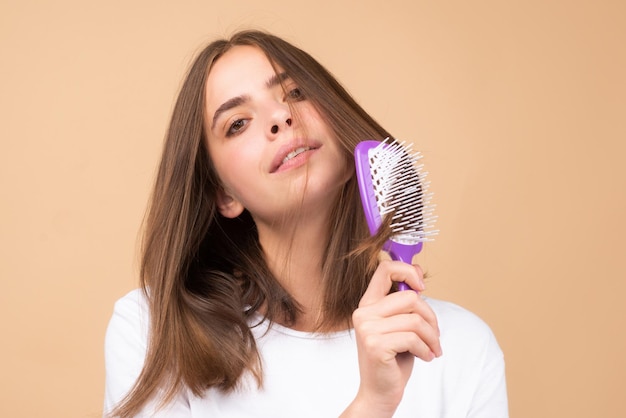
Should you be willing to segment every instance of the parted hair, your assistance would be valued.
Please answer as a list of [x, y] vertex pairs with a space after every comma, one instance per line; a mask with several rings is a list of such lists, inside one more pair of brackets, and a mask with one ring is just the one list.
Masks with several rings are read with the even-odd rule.
[[[331, 74], [309, 54], [281, 38], [262, 31], [240, 31], [229, 38], [212, 42], [199, 52], [189, 68], [177, 98], [165, 138], [161, 159], [144, 223], [140, 280], [150, 311], [149, 339], [144, 367], [133, 388], [112, 413], [112, 416], [131, 417], [149, 400], [157, 397], [163, 406], [185, 387], [198, 397], [208, 388], [230, 391], [237, 387], [244, 373], [250, 373], [262, 385], [262, 367], [250, 325], [251, 315], [263, 306], [266, 319], [289, 324], [296, 320], [300, 311], [298, 305], [272, 274], [263, 255], [254, 221], [247, 211], [233, 220], [220, 215], [215, 204], [220, 182], [208, 151], [205, 118], [206, 81], [213, 64], [232, 47], [240, 45], [254, 46], [263, 51], [275, 69], [279, 67], [294, 81], [319, 112], [338, 141], [348, 166], [353, 165], [353, 149], [363, 139], [383, 139], [389, 135], [350, 95]], [[376, 266], [375, 261], [382, 237], [370, 238], [361, 206], [356, 178], [353, 174], [340, 192], [328, 221], [328, 239], [323, 260], [323, 305], [318, 327], [320, 332], [342, 325], [350, 326], [351, 317], [367, 287]]]

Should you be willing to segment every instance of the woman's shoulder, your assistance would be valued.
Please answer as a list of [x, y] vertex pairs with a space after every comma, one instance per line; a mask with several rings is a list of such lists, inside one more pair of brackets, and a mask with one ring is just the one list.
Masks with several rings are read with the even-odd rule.
[[107, 330], [107, 342], [119, 343], [123, 341], [127, 342], [131, 338], [135, 338], [134, 342], [144, 346], [148, 329], [149, 315], [149, 310], [146, 296], [141, 289], [134, 289], [124, 295], [115, 302], [113, 312]]
[[495, 337], [490, 327], [481, 317], [467, 309], [459, 305], [452, 302], [428, 297], [424, 297], [435, 313], [437, 317], [442, 336], [449, 340], [454, 340], [465, 343], [472, 342], [481, 345], [497, 345]]
[[[422, 367], [428, 371], [431, 366], [442, 379], [442, 390], [437, 392], [443, 393], [442, 405], [446, 405], [450, 416], [508, 417], [508, 413], [504, 355], [489, 325], [479, 316], [467, 309], [451, 302], [430, 298], [425, 298], [437, 316], [441, 335], [440, 339], [443, 353], [441, 357]], [[470, 415], [469, 410], [473, 411]]]
[[141, 371], [146, 353], [149, 318], [149, 313], [147, 300], [142, 290], [138, 289], [129, 292], [115, 302], [113, 311], [106, 331], [105, 342], [105, 360], [106, 372], [105, 395], [104, 411], [111, 411], [114, 407], [130, 390]]
[[121, 297], [115, 302], [114, 307], [115, 310], [122, 309], [120, 310], [140, 308], [145, 309], [147, 308], [147, 299], [143, 289], [137, 288], [130, 291]]

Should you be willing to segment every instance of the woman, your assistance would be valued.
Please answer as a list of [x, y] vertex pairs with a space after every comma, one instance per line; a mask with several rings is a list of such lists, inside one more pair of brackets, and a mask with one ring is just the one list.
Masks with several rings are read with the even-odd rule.
[[106, 336], [106, 361], [107, 373], [105, 412], [113, 416], [222, 417], [275, 417], [508, 416], [502, 354], [489, 328], [472, 314], [452, 304], [420, 297], [417, 292], [392, 292], [393, 283], [403, 281], [418, 290], [424, 290], [422, 268], [394, 261], [377, 261], [378, 252], [390, 232], [385, 229], [370, 239], [360, 203], [352, 159], [357, 142], [389, 136], [310, 55], [279, 38], [259, 31], [243, 31], [226, 40], [213, 42], [198, 55], [185, 79], [172, 116], [146, 222], [141, 273], [142, 291], [133, 291], [117, 302]]

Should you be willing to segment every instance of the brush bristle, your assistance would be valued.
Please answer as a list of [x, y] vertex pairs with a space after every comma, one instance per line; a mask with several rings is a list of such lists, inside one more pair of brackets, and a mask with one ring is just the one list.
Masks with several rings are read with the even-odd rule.
[[432, 236], [436, 235], [438, 231], [432, 229], [436, 218], [434, 214], [434, 207], [431, 203], [432, 193], [428, 192], [429, 182], [425, 180], [428, 174], [423, 171], [423, 164], [417, 164], [422, 157], [420, 153], [412, 150], [412, 144], [387, 139], [369, 151], [370, 170], [378, 207], [380, 214], [383, 218], [388, 214], [392, 213], [391, 229], [393, 233], [392, 240], [404, 244], [415, 244], [419, 242], [432, 241]]

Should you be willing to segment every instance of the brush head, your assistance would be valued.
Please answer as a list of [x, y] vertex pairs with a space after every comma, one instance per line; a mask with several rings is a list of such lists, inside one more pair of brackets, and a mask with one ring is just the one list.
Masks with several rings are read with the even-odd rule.
[[433, 228], [436, 217], [433, 213], [434, 207], [431, 203], [432, 193], [428, 192], [429, 183], [426, 179], [427, 175], [419, 161], [422, 157], [420, 153], [412, 150], [412, 145], [388, 139], [382, 142], [374, 141], [365, 141], [358, 144], [355, 150], [355, 158], [357, 174], [363, 206], [371, 234], [375, 234], [382, 223], [385, 216], [392, 214], [391, 227], [393, 234], [390, 240], [403, 246], [411, 246], [413, 253], [419, 252], [423, 242], [432, 240], [432, 236], [438, 233]]

